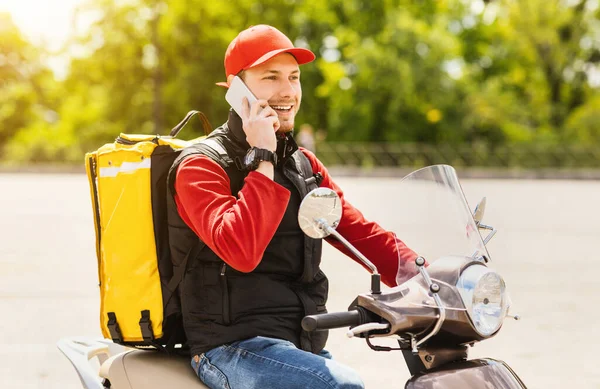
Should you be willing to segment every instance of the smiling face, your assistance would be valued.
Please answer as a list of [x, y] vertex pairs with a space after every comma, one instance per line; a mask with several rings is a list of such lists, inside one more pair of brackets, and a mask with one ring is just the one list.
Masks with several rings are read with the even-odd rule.
[[283, 53], [276, 56], [264, 63], [243, 71], [242, 78], [248, 87], [258, 99], [262, 99], [267, 100], [270, 106], [277, 112], [280, 123], [280, 127], [278, 132], [290, 132], [294, 127], [294, 120], [300, 106], [302, 94], [300, 80], [300, 72], [298, 64], [293, 55], [287, 53]]

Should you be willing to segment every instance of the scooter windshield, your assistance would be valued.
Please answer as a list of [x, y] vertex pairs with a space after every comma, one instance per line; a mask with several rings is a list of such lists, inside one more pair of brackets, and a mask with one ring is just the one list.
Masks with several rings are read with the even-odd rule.
[[455, 170], [449, 165], [435, 165], [416, 170], [402, 179], [397, 197], [397, 214], [402, 220], [398, 235], [408, 246], [431, 263], [443, 256], [453, 255], [460, 256], [485, 256], [490, 258], [474, 220], [461, 187]]

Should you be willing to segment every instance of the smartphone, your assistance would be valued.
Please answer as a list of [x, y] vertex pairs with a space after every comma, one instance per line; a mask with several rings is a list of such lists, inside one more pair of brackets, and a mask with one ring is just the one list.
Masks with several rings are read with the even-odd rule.
[[248, 99], [250, 106], [258, 100], [245, 84], [237, 75], [233, 79], [225, 96], [226, 100], [234, 110], [241, 118], [242, 114], [242, 106], [243, 102], [242, 98], [245, 97]]

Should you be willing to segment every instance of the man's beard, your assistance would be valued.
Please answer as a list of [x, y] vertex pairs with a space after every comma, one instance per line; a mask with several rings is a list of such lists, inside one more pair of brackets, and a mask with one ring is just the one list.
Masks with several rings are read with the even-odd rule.
[[278, 130], [277, 129], [277, 133], [284, 133], [291, 132], [294, 128], [294, 120], [289, 120], [281, 122], [280, 121], [280, 126]]
[[293, 105], [293, 115], [290, 116], [285, 120], [280, 119], [280, 127], [276, 133], [280, 134], [284, 134], [293, 131], [295, 123], [295, 117], [298, 112], [300, 105], [300, 101], [276, 101], [272, 102], [268, 102], [271, 107], [275, 106], [288, 105]]

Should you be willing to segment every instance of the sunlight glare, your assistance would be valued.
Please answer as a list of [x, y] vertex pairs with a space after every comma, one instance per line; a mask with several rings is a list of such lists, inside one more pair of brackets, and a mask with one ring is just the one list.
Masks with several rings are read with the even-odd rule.
[[81, 4], [84, 0], [2, 0], [0, 3], [0, 12], [8, 12], [12, 17], [13, 21], [27, 38], [36, 44], [40, 45], [51, 51], [58, 50], [66, 41], [72, 29], [72, 19], [73, 13], [77, 5]]

